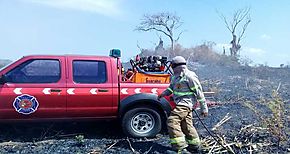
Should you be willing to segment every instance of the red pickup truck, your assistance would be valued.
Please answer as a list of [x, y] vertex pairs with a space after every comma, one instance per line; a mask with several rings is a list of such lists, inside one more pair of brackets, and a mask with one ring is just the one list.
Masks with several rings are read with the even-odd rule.
[[77, 56], [73, 55], [55, 56], [34, 55], [32, 56], [26, 56], [4, 68], [0, 72], [0, 122], [24, 120], [44, 120], [107, 119], [120, 119], [123, 130], [128, 135], [135, 137], [147, 137], [154, 136], [160, 132], [162, 126], [170, 112], [174, 103], [170, 101], [168, 97], [157, 101], [157, 94], [161, 92], [168, 87], [168, 84], [152, 83], [136, 83], [122, 80], [120, 59], [108, 56]]

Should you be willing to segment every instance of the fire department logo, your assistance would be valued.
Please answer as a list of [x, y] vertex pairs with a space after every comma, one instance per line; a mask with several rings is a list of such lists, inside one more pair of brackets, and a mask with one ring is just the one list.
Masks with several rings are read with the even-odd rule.
[[36, 111], [39, 105], [39, 104], [36, 98], [32, 96], [25, 94], [17, 97], [16, 97], [13, 103], [13, 105], [16, 111], [19, 113], [27, 115], [32, 113]]

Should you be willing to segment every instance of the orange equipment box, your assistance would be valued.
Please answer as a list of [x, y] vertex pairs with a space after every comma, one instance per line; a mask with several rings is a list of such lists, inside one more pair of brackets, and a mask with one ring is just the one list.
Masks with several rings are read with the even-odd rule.
[[140, 73], [138, 72], [134, 74], [132, 81], [136, 83], [170, 83], [170, 74], [152, 74]]

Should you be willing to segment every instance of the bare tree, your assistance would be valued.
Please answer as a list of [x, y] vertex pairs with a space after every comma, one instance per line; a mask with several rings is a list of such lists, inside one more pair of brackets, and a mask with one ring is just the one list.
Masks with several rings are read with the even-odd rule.
[[[171, 43], [171, 52], [174, 51], [174, 43], [178, 41], [183, 31], [178, 34], [176, 38], [175, 37], [174, 32], [183, 24], [181, 21], [180, 17], [175, 14], [170, 13], [166, 12], [165, 13], [163, 12], [164, 13], [160, 13], [149, 15], [144, 15], [143, 18], [142, 18], [139, 26], [137, 26], [135, 30], [142, 31], [155, 31], [159, 32], [163, 34], [169, 38]], [[168, 56], [170, 56], [169, 54], [168, 52]]]
[[[231, 56], [236, 57], [237, 57], [238, 53], [239, 52], [241, 48], [241, 44], [240, 43], [241, 41], [244, 37], [245, 32], [248, 26], [251, 21], [250, 14], [250, 8], [242, 8], [244, 9], [240, 9], [234, 12], [233, 17], [230, 21], [222, 14], [220, 13], [218, 13], [223, 21], [224, 21], [226, 28], [231, 32], [232, 38], [231, 42], [230, 42], [232, 46], [230, 49]], [[238, 33], [238, 37], [237, 35], [236, 33]]]

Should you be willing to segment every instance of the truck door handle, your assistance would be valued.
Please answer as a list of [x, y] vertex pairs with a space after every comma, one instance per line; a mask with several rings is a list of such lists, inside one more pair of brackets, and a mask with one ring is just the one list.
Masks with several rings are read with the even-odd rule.
[[98, 92], [108, 92], [110, 90], [106, 89], [98, 89]]
[[63, 90], [59, 89], [52, 89], [49, 91], [54, 92], [61, 92]]

